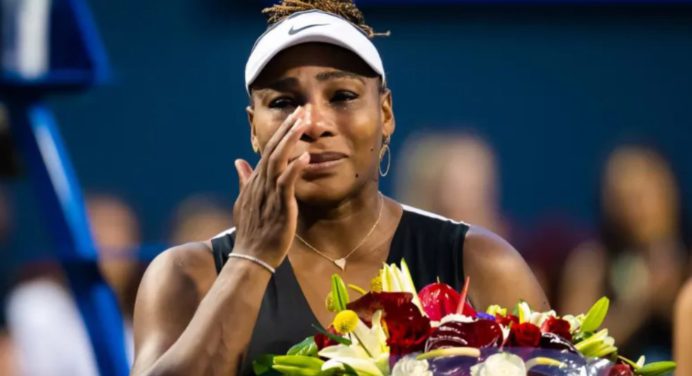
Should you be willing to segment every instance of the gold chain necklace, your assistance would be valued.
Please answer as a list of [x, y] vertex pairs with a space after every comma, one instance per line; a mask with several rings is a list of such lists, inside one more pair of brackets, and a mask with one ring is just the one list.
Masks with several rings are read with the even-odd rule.
[[348, 258], [353, 254], [361, 247], [374, 231], [381, 219], [384, 204], [384, 200], [380, 192], [379, 197], [380, 201], [378, 218], [368, 232], [358, 244], [358, 245], [349, 252], [344, 256], [338, 259], [334, 259], [330, 257], [309, 243], [296, 233], [294, 236], [310, 249], [320, 256], [328, 260], [336, 266], [343, 271], [346, 267], [346, 263]]

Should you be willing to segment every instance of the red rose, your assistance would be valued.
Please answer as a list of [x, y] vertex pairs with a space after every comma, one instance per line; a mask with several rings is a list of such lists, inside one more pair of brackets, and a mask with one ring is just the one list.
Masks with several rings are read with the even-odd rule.
[[429, 318], [423, 315], [418, 308], [412, 301], [413, 295], [409, 293], [393, 292], [371, 292], [347, 305], [348, 309], [354, 310], [362, 320], [370, 322], [374, 313], [378, 310], [384, 310], [383, 318], [389, 334], [387, 344], [390, 348], [390, 354], [395, 355], [405, 354], [423, 350], [426, 341], [432, 331]]
[[565, 320], [550, 316], [547, 320], [545, 320], [541, 327], [541, 331], [545, 333], [552, 333], [560, 336], [567, 340], [572, 341], [572, 336], [570, 332], [570, 324]]
[[610, 369], [608, 373], [608, 376], [633, 376], [634, 374], [630, 366], [625, 364], [617, 364], [610, 368]]
[[496, 314], [495, 318], [497, 323], [505, 327], [509, 327], [513, 324], [518, 324], [519, 320], [517, 316], [509, 314], [510, 315], [505, 316], [499, 315], [501, 314]]
[[540, 330], [537, 326], [530, 323], [513, 324], [510, 329], [509, 345], [519, 347], [537, 347], [540, 343], [541, 338], [541, 334]]

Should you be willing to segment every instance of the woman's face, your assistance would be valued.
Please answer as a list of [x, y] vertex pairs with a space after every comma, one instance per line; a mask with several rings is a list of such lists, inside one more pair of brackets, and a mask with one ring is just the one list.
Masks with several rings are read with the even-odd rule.
[[605, 172], [605, 183], [602, 191], [605, 213], [610, 219], [635, 242], [645, 244], [674, 234], [677, 224], [679, 202], [677, 188], [675, 184], [672, 172], [664, 160], [659, 156], [648, 150], [635, 147], [622, 147], [612, 154], [607, 164]]
[[260, 152], [283, 121], [299, 106], [304, 106], [309, 112], [308, 116], [311, 120], [304, 134], [290, 155], [290, 160], [307, 151], [311, 154], [311, 161], [296, 184], [296, 195], [299, 201], [314, 203], [339, 201], [360, 191], [369, 184], [377, 184], [380, 149], [384, 140], [394, 132], [394, 123], [390, 93], [380, 91], [380, 80], [364, 62], [354, 54], [346, 50], [332, 45], [317, 43], [307, 43], [284, 50], [270, 62], [252, 86], [252, 103], [248, 110], [252, 134], [252, 143]]

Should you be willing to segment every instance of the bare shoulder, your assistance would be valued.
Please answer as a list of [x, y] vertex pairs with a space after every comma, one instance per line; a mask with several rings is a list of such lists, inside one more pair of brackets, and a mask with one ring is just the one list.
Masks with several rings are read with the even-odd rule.
[[133, 374], [148, 367], [173, 344], [188, 324], [201, 300], [213, 283], [216, 276], [213, 258], [209, 246], [203, 242], [196, 242], [173, 247], [161, 253], [151, 262], [144, 275], [137, 294], [134, 316], [135, 363], [133, 367]]
[[464, 251], [463, 258], [465, 274], [471, 277], [470, 295], [478, 309], [483, 309], [492, 304], [499, 304], [505, 306], [513, 306], [519, 300], [526, 300], [535, 309], [548, 309], [549, 307], [546, 297], [535, 278], [531, 270], [516, 249], [501, 237], [489, 230], [476, 226], [471, 225], [464, 241]]
[[464, 260], [468, 261], [472, 264], [494, 263], [501, 262], [516, 262], [517, 257], [520, 257], [517, 251], [504, 239], [490, 230], [478, 226], [470, 225], [464, 243]]
[[151, 280], [151, 284], [155, 285], [160, 285], [163, 279], [188, 279], [196, 284], [203, 285], [205, 280], [212, 280], [215, 276], [215, 267], [210, 245], [206, 242], [192, 242], [170, 248], [158, 255], [150, 264], [147, 269], [143, 278], [142, 287]]
[[510, 273], [515, 274], [526, 265], [525, 261], [513, 246], [509, 244], [506, 240], [491, 231], [481, 227], [470, 225], [464, 243], [464, 265], [467, 272], [482, 271], [487, 277], [497, 278], [502, 274]]
[[692, 278], [689, 278], [682, 288], [678, 296], [677, 301], [677, 311], [681, 314], [685, 315], [681, 317], [689, 317], [692, 313]]
[[156, 301], [164, 298], [168, 295], [185, 296], [195, 295], [200, 299], [206, 292], [216, 276], [213, 258], [209, 244], [205, 242], [192, 242], [168, 249], [157, 256], [149, 265], [144, 275], [138, 292], [136, 308], [145, 304], [149, 300]]

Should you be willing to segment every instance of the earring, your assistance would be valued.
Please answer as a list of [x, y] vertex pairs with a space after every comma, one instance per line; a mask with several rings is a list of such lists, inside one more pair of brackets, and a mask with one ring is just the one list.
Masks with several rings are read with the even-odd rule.
[[253, 142], [252, 147], [252, 148], [255, 154], [259, 154], [259, 147], [255, 144]]
[[[391, 151], [389, 145], [389, 137], [387, 137], [380, 151], [380, 163], [379, 168], [378, 166], [380, 176], [383, 177], [387, 176], [388, 173], [390, 168], [391, 160]], [[384, 159], [385, 153], [387, 157], [386, 167], [384, 171], [382, 169], [382, 160]]]

